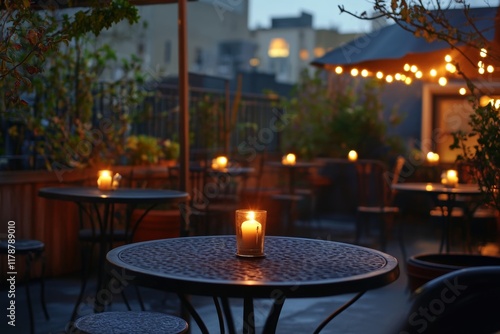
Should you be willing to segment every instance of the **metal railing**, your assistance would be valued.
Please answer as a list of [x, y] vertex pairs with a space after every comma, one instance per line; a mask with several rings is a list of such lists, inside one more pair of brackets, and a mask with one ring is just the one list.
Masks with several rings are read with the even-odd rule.
[[[279, 106], [279, 99], [262, 95], [242, 94], [236, 113], [231, 110], [236, 96], [227, 90], [211, 90], [191, 87], [190, 92], [189, 122], [190, 136], [190, 151], [193, 156], [209, 156], [216, 153], [225, 151], [245, 153], [262, 150], [273, 152], [277, 151], [279, 147], [279, 132], [269, 130], [284, 111]], [[148, 95], [141, 106], [131, 112], [132, 118], [127, 135], [136, 135], [143, 134], [156, 137], [161, 140], [166, 139], [177, 140], [179, 136], [179, 120], [178, 91], [175, 85], [159, 84], [148, 91]], [[36, 136], [29, 130], [22, 118], [15, 118], [10, 115], [0, 115], [0, 170], [17, 170], [44, 169], [44, 157], [38, 156], [33, 148], [35, 143], [44, 139]], [[101, 103], [105, 96], [100, 95], [93, 107], [92, 121], [97, 128], [98, 116], [108, 113], [106, 103]], [[17, 128], [17, 136], [11, 136], [8, 131], [14, 124]], [[225, 131], [231, 127], [229, 144], [225, 143]], [[233, 124], [230, 120], [230, 115], [237, 116]], [[99, 90], [103, 91], [102, 85]], [[97, 90], [96, 95], [101, 93]]]

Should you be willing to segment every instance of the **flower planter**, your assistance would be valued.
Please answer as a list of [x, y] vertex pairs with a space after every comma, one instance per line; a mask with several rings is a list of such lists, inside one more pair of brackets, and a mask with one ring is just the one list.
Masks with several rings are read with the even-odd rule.
[[430, 280], [453, 271], [465, 268], [481, 266], [500, 266], [500, 257], [468, 254], [422, 254], [410, 257], [407, 261], [407, 268], [408, 282], [410, 290], [413, 291]]

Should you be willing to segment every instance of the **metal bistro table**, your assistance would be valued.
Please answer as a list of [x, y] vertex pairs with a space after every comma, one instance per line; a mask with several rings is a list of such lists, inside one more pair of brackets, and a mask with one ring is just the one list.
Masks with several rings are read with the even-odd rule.
[[[151, 189], [120, 188], [115, 190], [107, 191], [100, 190], [96, 187], [53, 187], [40, 189], [38, 195], [45, 198], [50, 199], [66, 201], [71, 201], [77, 204], [79, 208], [80, 220], [85, 215], [89, 217], [92, 221], [93, 226], [96, 226], [95, 236], [99, 238], [99, 254], [98, 275], [96, 295], [96, 307], [98, 302], [97, 294], [103, 286], [104, 282], [103, 273], [102, 269], [105, 263], [105, 257], [108, 250], [111, 249], [113, 240], [113, 217], [116, 204], [126, 204], [130, 205], [126, 224], [126, 239], [131, 242], [134, 233], [142, 219], [150, 210], [160, 204], [173, 204], [187, 200], [188, 196], [186, 192], [171, 190]], [[130, 222], [131, 215], [135, 207], [140, 204], [147, 204], [149, 205], [142, 216], [135, 223]], [[85, 288], [85, 283], [83, 280], [81, 290], [72, 314], [71, 319], [76, 317], [79, 305], [82, 300]], [[85, 204], [91, 204], [88, 209]]]
[[[447, 187], [440, 183], [412, 182], [407, 183], [397, 183], [392, 185], [392, 188], [400, 192], [407, 192], [427, 194], [429, 195], [436, 196], [443, 194], [447, 194], [447, 198], [443, 203], [447, 213], [444, 222], [442, 237], [439, 252], [441, 253], [444, 246], [446, 253], [449, 253], [450, 247], [450, 236], [452, 213], [453, 208], [457, 206], [458, 196], [476, 196], [481, 195], [481, 190], [477, 184], [459, 184], [455, 187]], [[478, 205], [468, 207], [468, 212], [466, 212], [466, 216], [471, 217]]]
[[287, 179], [288, 185], [288, 194], [293, 195], [295, 194], [295, 177], [296, 171], [302, 169], [306, 169], [314, 167], [319, 167], [321, 164], [314, 162], [297, 162], [293, 164], [284, 164], [278, 161], [271, 161], [266, 163], [267, 165], [272, 167], [284, 169], [287, 174], [288, 180]]
[[352, 293], [357, 293], [355, 297], [329, 316], [316, 328], [316, 334], [332, 319], [359, 298], [365, 291], [384, 286], [396, 280], [400, 274], [397, 259], [387, 254], [368, 248], [326, 240], [287, 237], [267, 236], [265, 240], [265, 257], [248, 259], [237, 257], [235, 236], [215, 236], [185, 237], [150, 241], [121, 246], [110, 251], [107, 255], [109, 269], [118, 270], [128, 276], [132, 276], [135, 284], [177, 293], [182, 302], [191, 314], [203, 333], [208, 333], [208, 329], [186, 296], [190, 295], [213, 296], [219, 318], [220, 332], [224, 332], [226, 322], [229, 333], [236, 333], [235, 326], [227, 298], [244, 298], [243, 321], [243, 333], [255, 333], [253, 306], [253, 298], [266, 298], [275, 300], [264, 326], [263, 333], [275, 333], [280, 313], [286, 298], [320, 297]]

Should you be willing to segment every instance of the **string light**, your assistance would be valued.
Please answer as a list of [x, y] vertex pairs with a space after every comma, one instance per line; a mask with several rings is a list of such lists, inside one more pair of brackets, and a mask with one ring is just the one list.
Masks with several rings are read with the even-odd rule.
[[354, 68], [352, 69], [351, 70], [351, 75], [353, 76], [357, 76], [359, 73], [358, 69]]
[[417, 71], [415, 74], [415, 77], [419, 79], [423, 77], [423, 73], [421, 71]]
[[451, 62], [452, 61], [452, 57], [450, 55], [446, 55], [444, 58], [447, 63]]
[[379, 70], [376, 74], [376, 76], [378, 79], [382, 79], [383, 77], [383, 73], [380, 71]]
[[386, 78], [386, 82], [390, 83], [393, 82], [393, 78], [392, 75], [387, 75]]
[[446, 86], [447, 83], [447, 79], [444, 77], [440, 77], [438, 81], [439, 85], [444, 86]]
[[343, 68], [341, 66], [337, 66], [335, 69], [335, 71], [337, 74], [341, 74], [343, 72]]
[[431, 69], [430, 71], [430, 75], [433, 77], [437, 76], [437, 71], [435, 69]]
[[488, 65], [486, 70], [487, 70], [488, 73], [493, 73], [494, 71], [494, 67], [492, 65]]
[[412, 65], [410, 68], [410, 71], [414, 73], [417, 72], [418, 68], [416, 65]]
[[461, 95], [465, 95], [466, 93], [466, 89], [463, 87], [462, 86], [459, 90], [459, 94]]
[[410, 69], [410, 65], [409, 64], [405, 64], [404, 67], [404, 71], [409, 71]]
[[480, 56], [484, 58], [487, 56], [487, 49], [483, 48], [480, 50]]
[[365, 69], [364, 68], [361, 72], [361, 76], [366, 77], [369, 75], [369, 72]]

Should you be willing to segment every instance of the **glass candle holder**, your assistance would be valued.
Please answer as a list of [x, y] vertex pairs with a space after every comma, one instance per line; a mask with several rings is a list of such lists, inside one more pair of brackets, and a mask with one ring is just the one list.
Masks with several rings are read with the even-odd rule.
[[98, 189], [103, 190], [112, 190], [113, 188], [113, 181], [112, 172], [109, 170], [100, 170], [98, 173], [98, 178], [97, 183]]
[[264, 251], [264, 245], [267, 211], [263, 210], [251, 210], [241, 209], [235, 211], [236, 242], [237, 250], [236, 255], [242, 257], [261, 257], [265, 256]]
[[448, 170], [444, 172], [443, 172], [441, 176], [441, 183], [445, 186], [451, 188], [456, 187], [459, 181], [458, 176], [458, 174], [456, 170]]
[[292, 153], [290, 153], [282, 157], [282, 164], [285, 165], [295, 165], [296, 161], [296, 156]]

